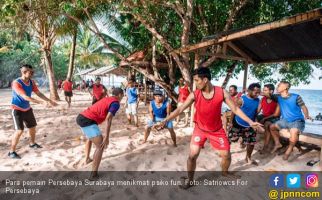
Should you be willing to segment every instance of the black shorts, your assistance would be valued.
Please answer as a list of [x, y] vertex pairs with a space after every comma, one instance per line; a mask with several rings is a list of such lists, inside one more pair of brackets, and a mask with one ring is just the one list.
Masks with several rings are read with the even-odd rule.
[[35, 117], [33, 113], [33, 111], [31, 107], [28, 111], [26, 111], [12, 110], [12, 115], [14, 123], [15, 129], [18, 130], [24, 130], [24, 124], [25, 124], [27, 128], [31, 128], [36, 126], [37, 125]]
[[95, 124], [96, 124], [98, 123], [93, 120], [89, 119], [84, 116], [80, 114], [79, 114], [76, 119], [76, 123], [81, 127], [85, 127]]
[[73, 95], [72, 91], [64, 91], [64, 95], [68, 97], [72, 97]]
[[243, 140], [243, 144], [255, 145], [256, 141], [256, 131], [251, 127], [244, 127], [238, 124], [236, 121], [235, 117], [234, 116], [233, 122], [233, 126], [230, 131], [228, 135], [228, 136], [230, 143], [233, 142], [237, 142], [240, 136]]

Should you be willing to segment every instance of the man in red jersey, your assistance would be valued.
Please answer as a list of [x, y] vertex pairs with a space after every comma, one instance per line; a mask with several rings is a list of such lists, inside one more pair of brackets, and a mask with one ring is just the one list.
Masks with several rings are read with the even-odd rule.
[[106, 96], [107, 92], [107, 90], [103, 84], [101, 84], [101, 78], [99, 77], [97, 77], [94, 84], [91, 85], [88, 89], [88, 90], [90, 94], [93, 98], [92, 102], [92, 106], [94, 104], [101, 99]]
[[[79, 114], [76, 120], [77, 124], [80, 126], [82, 131], [89, 141], [93, 142], [95, 144], [96, 148], [94, 155], [92, 169], [91, 178], [98, 178], [98, 171], [99, 165], [101, 161], [103, 150], [108, 146], [109, 142], [109, 135], [111, 127], [112, 120], [118, 110], [120, 106], [120, 102], [124, 95], [123, 89], [119, 88], [115, 88], [112, 92], [112, 97], [105, 97]], [[105, 121], [107, 118], [106, 131], [104, 138], [102, 135], [98, 125]], [[86, 152], [86, 159], [89, 164], [89, 155], [90, 147], [87, 147], [88, 143], [86, 142], [85, 150]]]
[[[179, 81], [179, 90], [178, 88], [179, 94], [178, 103], [177, 107], [180, 107], [185, 101], [189, 95], [191, 91], [190, 92], [190, 88], [187, 82], [182, 78], [180, 78]], [[184, 110], [185, 118], [185, 122], [184, 126], [187, 126], [188, 124], [188, 122], [190, 109], [189, 107], [188, 109]], [[180, 116], [178, 116], [176, 120], [176, 121], [178, 124], [180, 120]]]
[[262, 126], [258, 123], [254, 122], [245, 115], [235, 104], [227, 91], [223, 90], [221, 87], [213, 86], [211, 83], [211, 76], [209, 68], [200, 67], [194, 71], [193, 76], [197, 89], [187, 97], [185, 103], [174, 111], [160, 123], [154, 127], [157, 129], [163, 128], [168, 121], [173, 119], [194, 103], [195, 103], [195, 113], [194, 117], [195, 127], [191, 139], [189, 156], [187, 162], [187, 166], [188, 176], [182, 186], [182, 188], [186, 189], [192, 186], [195, 168], [196, 168], [196, 161], [199, 155], [200, 151], [204, 145], [207, 139], [209, 139], [210, 143], [214, 149], [218, 150], [222, 161], [221, 160], [222, 174], [225, 176], [229, 175], [228, 170], [231, 162], [230, 145], [226, 134], [223, 128], [221, 117], [221, 113], [222, 103], [225, 102], [232, 111], [234, 113], [249, 123], [252, 127]]
[[264, 124], [265, 132], [265, 137], [263, 149], [259, 152], [262, 153], [260, 154], [267, 153], [269, 152], [267, 150], [271, 135], [270, 129], [269, 128], [271, 124], [273, 124], [279, 120], [279, 116], [280, 114], [277, 109], [278, 104], [276, 99], [273, 93], [274, 93], [275, 88], [273, 84], [265, 84], [262, 93], [263, 97], [260, 102], [257, 113], [260, 113], [262, 110], [262, 114], [257, 116], [257, 120], [262, 124]]
[[67, 78], [62, 84], [62, 86], [61, 86], [64, 91], [65, 99], [68, 104], [68, 108], [70, 107], [71, 103], [71, 98], [73, 95], [72, 90], [73, 84], [70, 78]]

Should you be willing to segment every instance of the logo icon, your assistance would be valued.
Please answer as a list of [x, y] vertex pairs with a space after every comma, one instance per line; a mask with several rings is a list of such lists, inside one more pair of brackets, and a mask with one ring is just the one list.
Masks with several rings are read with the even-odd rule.
[[271, 175], [269, 182], [270, 187], [279, 188], [283, 187], [284, 185], [284, 175], [282, 174], [273, 174], [275, 175]]
[[200, 142], [201, 138], [198, 136], [197, 135], [194, 139], [195, 142]]
[[314, 173], [310, 174], [307, 174], [306, 177], [306, 188], [312, 187], [314, 188], [318, 187], [318, 175]]
[[301, 178], [299, 174], [288, 174], [287, 177], [287, 187], [290, 188], [300, 188], [301, 184]]

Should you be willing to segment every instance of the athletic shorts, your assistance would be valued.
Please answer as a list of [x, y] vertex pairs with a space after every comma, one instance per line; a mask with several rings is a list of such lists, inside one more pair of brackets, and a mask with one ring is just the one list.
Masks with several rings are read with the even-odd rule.
[[137, 114], [137, 103], [136, 102], [134, 103], [128, 104], [126, 110], [126, 114], [130, 114], [135, 115]]
[[233, 120], [233, 126], [229, 132], [229, 136], [228, 134], [229, 140], [231, 142], [237, 142], [240, 136], [241, 138], [242, 136], [243, 144], [255, 145], [256, 141], [256, 131], [251, 127], [244, 127], [240, 125], [236, 122], [235, 117]]
[[[151, 127], [158, 122], [160, 122], [164, 120], [166, 118], [161, 118], [155, 117], [155, 120], [153, 121], [150, 119], [148, 120], [147, 125], [149, 128]], [[173, 128], [173, 123], [172, 121], [169, 121], [166, 123], [166, 127], [169, 128]]]
[[14, 123], [15, 129], [16, 130], [24, 130], [24, 124], [25, 124], [27, 128], [31, 128], [36, 126], [37, 125], [35, 117], [33, 113], [33, 109], [31, 108], [27, 111], [12, 110], [12, 115]]
[[76, 119], [77, 124], [79, 125], [84, 135], [89, 139], [96, 137], [101, 135], [101, 132], [96, 122], [83, 116], [84, 115], [79, 114]]
[[217, 150], [230, 150], [230, 146], [229, 141], [225, 132], [224, 129], [221, 129], [215, 132], [210, 132], [204, 131], [198, 128], [198, 126], [196, 125], [193, 132], [191, 139], [191, 144], [196, 145], [200, 147], [204, 147], [204, 145], [208, 138], [212, 147], [213, 148]]
[[303, 132], [305, 128], [305, 121], [301, 119], [302, 120], [297, 120], [293, 122], [289, 122], [283, 119], [281, 119], [275, 123], [280, 129], [288, 129], [295, 128], [299, 130], [301, 132]]
[[[182, 112], [186, 113], [190, 112], [190, 107], [187, 108]], [[178, 102], [177, 107], [177, 108], [181, 106], [181, 104], [182, 106], [184, 102]]]
[[73, 95], [72, 91], [64, 91], [64, 95], [68, 97], [72, 97]]

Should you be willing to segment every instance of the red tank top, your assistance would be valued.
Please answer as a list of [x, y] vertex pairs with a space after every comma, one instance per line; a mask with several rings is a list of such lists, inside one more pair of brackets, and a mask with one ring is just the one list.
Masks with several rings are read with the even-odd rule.
[[107, 116], [110, 105], [114, 102], [119, 102], [117, 98], [113, 96], [114, 97], [105, 97], [91, 106], [81, 113], [80, 114], [89, 119], [93, 120], [99, 124], [100, 124], [105, 121], [105, 120]]
[[277, 102], [273, 101], [270, 102], [272, 103], [267, 103], [267, 98], [265, 95], [262, 99], [261, 103], [263, 115], [265, 117], [269, 116], [273, 114], [274, 114], [275, 111], [277, 106]]
[[98, 84], [93, 84], [93, 93], [94, 97], [98, 100], [100, 100], [101, 97], [103, 93], [103, 86], [102, 84], [96, 85]]
[[64, 81], [63, 86], [63, 90], [67, 92], [73, 91], [72, 90], [72, 82], [68, 81]]
[[186, 100], [190, 93], [188, 87], [189, 86], [185, 86], [183, 87], [179, 87], [179, 102], [184, 102]]
[[232, 99], [236, 104], [238, 99], [239, 98], [243, 95], [241, 94], [243, 93], [239, 92], [234, 96], [232, 96]]
[[221, 87], [214, 86], [214, 96], [210, 99], [205, 99], [202, 93], [202, 91], [197, 89], [194, 93], [195, 99], [195, 110], [194, 121], [198, 128], [204, 131], [211, 132], [215, 132], [221, 129], [222, 129], [223, 124], [222, 126], [221, 114], [222, 104], [224, 99], [223, 90]]

